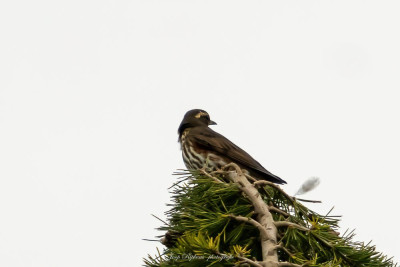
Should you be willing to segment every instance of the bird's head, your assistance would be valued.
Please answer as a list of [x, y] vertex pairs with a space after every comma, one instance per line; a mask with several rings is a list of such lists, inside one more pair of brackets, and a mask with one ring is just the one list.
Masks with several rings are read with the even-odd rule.
[[189, 111], [185, 114], [183, 119], [178, 129], [178, 132], [180, 136], [181, 136], [184, 130], [191, 127], [202, 126], [216, 125], [215, 121], [210, 120], [210, 116], [209, 115], [206, 111], [199, 109], [194, 109]]

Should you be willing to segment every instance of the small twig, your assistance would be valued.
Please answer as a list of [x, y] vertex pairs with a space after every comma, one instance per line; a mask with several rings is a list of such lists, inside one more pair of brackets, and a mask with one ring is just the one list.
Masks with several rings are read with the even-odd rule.
[[244, 257], [237, 256], [238, 259], [242, 262], [248, 263], [249, 264], [253, 266], [259, 267], [263, 267], [262, 265], [254, 261]]
[[273, 211], [282, 215], [286, 217], [287, 217], [291, 216], [286, 212], [274, 206], [271, 205], [267, 208], [271, 211]]
[[293, 227], [303, 231], [309, 231], [311, 230], [307, 228], [298, 224], [292, 222], [284, 221], [278, 221], [273, 223], [276, 225], [274, 226], [279, 227]]
[[264, 180], [260, 180], [256, 182], [253, 184], [258, 185], [268, 185], [275, 188], [276, 189], [281, 193], [288, 199], [292, 202], [295, 202], [295, 199], [289, 195], [284, 191], [277, 185], [271, 182]]
[[217, 170], [210, 172], [210, 175], [218, 174], [222, 174], [226, 175], [227, 172], [220, 169], [217, 169]]
[[242, 175], [244, 175], [243, 171], [241, 169], [237, 164], [233, 163], [229, 163], [222, 167], [222, 170], [228, 169], [228, 168], [232, 167], [236, 170], [237, 174], [241, 176]]
[[203, 169], [202, 169], [198, 171], [200, 171], [200, 172], [210, 178], [214, 181], [218, 183], [221, 183], [226, 184], [217, 178], [213, 176], [208, 173]]
[[229, 217], [235, 219], [235, 220], [245, 222], [251, 224], [257, 228], [262, 234], [267, 234], [266, 229], [257, 221], [249, 217], [239, 216], [231, 214], [230, 213]]

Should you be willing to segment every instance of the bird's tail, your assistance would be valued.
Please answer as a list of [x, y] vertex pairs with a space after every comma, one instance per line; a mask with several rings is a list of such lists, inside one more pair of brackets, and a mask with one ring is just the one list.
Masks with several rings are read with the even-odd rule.
[[287, 184], [287, 182], [279, 177], [271, 173], [272, 174], [265, 175], [264, 173], [265, 180], [278, 184]]

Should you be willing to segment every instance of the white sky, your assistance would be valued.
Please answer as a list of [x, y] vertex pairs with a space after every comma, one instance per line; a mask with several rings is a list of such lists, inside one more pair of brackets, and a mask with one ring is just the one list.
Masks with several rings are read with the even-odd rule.
[[398, 197], [400, 145], [399, 108], [400, 70], [399, 3], [395, 1], [106, 1], [40, 1], [1, 1], [0, 9], [0, 266], [15, 267], [64, 267], [140, 266], [143, 256], [156, 253], [156, 243], [140, 240], [160, 234], [153, 229], [161, 224], [149, 214], [155, 214], [163, 218], [170, 195], [166, 189], [177, 179], [170, 174], [183, 166], [176, 131], [185, 111], [194, 108], [204, 108], [219, 125], [212, 127], [249, 152], [269, 170], [288, 181], [285, 189], [292, 194], [307, 177], [318, 176], [322, 179], [320, 187], [304, 197], [322, 200], [324, 204], [311, 206], [323, 213], [335, 206], [334, 214], [343, 215], [342, 230], [356, 228], [356, 241], [373, 241], [379, 250], [400, 260]]

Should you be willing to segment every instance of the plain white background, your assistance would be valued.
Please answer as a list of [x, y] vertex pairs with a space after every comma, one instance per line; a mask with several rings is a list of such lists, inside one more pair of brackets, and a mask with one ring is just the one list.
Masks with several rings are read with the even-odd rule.
[[167, 188], [177, 180], [171, 173], [183, 167], [176, 130], [185, 112], [193, 108], [204, 108], [219, 125], [212, 127], [249, 152], [269, 170], [287, 181], [286, 190], [293, 194], [306, 178], [316, 175], [322, 179], [321, 186], [304, 198], [323, 200], [323, 204], [313, 204], [312, 208], [324, 214], [334, 205], [333, 214], [343, 215], [340, 232], [355, 228], [358, 241], [373, 241], [378, 250], [400, 261], [398, 198], [400, 149], [399, 104], [400, 41], [398, 31], [400, 22], [398, 1], [81, 1], [1, 1], [0, 9], [0, 266], [14, 267], [81, 266], [139, 266], [148, 253], [155, 255], [157, 243], [141, 241], [162, 234], [153, 229], [161, 225], [151, 214], [164, 218], [170, 196]]

